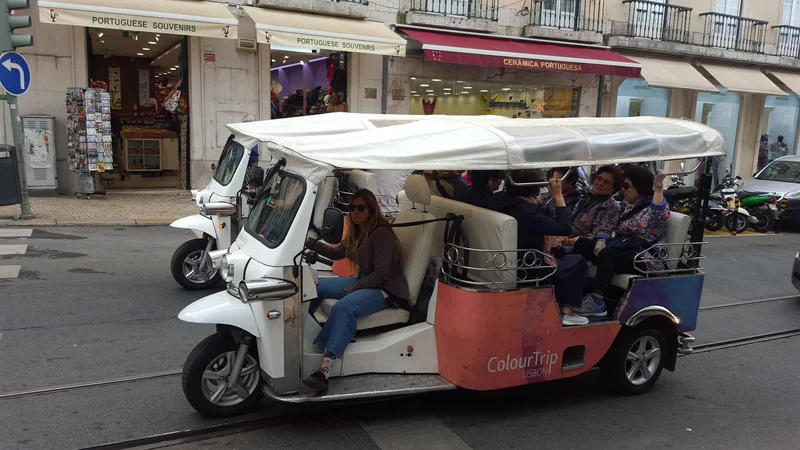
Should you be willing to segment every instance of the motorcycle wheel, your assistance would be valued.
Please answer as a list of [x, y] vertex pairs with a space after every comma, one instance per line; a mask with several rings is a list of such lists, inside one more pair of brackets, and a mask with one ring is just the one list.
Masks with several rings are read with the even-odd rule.
[[754, 215], [758, 220], [758, 222], [751, 224], [752, 228], [756, 231], [761, 233], [765, 233], [770, 231], [774, 228], [775, 220], [770, 213], [766, 213], [762, 211], [757, 211]]
[[714, 213], [710, 213], [706, 221], [705, 226], [706, 230], [714, 232], [722, 229], [725, 224], [724, 222], [725, 218], [722, 212], [718, 211]]
[[207, 239], [193, 239], [182, 244], [174, 253], [171, 262], [171, 272], [176, 282], [186, 289], [191, 290], [201, 290], [213, 288], [220, 282], [221, 276], [218, 270], [211, 269], [207, 271], [204, 278], [199, 272], [199, 261], [205, 252], [207, 243]]
[[239, 380], [239, 387], [228, 386], [228, 380], [239, 346], [229, 333], [218, 332], [208, 337], [195, 347], [187, 359], [182, 372], [182, 386], [186, 399], [195, 410], [207, 417], [229, 417], [241, 414], [249, 410], [262, 399], [260, 367], [255, 342], [250, 347]]
[[725, 217], [725, 226], [729, 231], [733, 232], [735, 230], [736, 234], [740, 234], [747, 230], [748, 224], [747, 217], [742, 214], [738, 213], [731, 213]]

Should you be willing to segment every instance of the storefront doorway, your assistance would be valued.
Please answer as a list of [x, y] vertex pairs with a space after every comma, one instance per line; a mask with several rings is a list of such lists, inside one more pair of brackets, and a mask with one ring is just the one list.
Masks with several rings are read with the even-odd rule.
[[90, 86], [108, 89], [111, 101], [110, 121], [114, 161], [113, 170], [101, 173], [103, 188], [147, 188], [184, 189], [188, 184], [187, 162], [188, 110], [188, 74], [186, 60], [187, 40], [184, 36], [133, 31], [87, 28]]

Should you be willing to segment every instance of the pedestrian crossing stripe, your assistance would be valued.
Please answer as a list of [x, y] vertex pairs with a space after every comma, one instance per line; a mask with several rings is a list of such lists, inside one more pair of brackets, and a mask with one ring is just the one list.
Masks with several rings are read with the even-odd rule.
[[21, 270], [21, 266], [17, 265], [0, 265], [0, 279], [14, 279], [18, 278]]
[[26, 238], [31, 237], [33, 229], [24, 229], [10, 228], [8, 229], [0, 229], [0, 238]]

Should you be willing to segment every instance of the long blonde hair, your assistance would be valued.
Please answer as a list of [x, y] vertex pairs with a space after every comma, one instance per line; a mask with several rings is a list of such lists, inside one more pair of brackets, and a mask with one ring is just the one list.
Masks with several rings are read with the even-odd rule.
[[[348, 229], [345, 237], [346, 257], [352, 268], [357, 268], [359, 255], [366, 245], [369, 236], [373, 230], [379, 226], [388, 225], [389, 221], [381, 214], [379, 204], [374, 194], [369, 189], [361, 189], [352, 194], [350, 204], [357, 199], [362, 199], [369, 211], [370, 215], [366, 222], [361, 226], [355, 224], [352, 220], [349, 214], [347, 218], [348, 222]], [[400, 247], [398, 239], [393, 233], [395, 241], [396, 252], [400, 253]]]

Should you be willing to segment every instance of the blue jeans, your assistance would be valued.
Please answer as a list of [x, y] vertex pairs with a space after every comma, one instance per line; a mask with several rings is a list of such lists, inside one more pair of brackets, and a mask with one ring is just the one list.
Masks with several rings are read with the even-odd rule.
[[357, 277], [339, 277], [337, 278], [328, 278], [320, 280], [317, 287], [318, 298], [311, 301], [310, 310], [311, 315], [318, 309], [322, 299], [337, 299], [327, 320], [314, 342], [340, 358], [343, 356], [346, 347], [357, 333], [357, 318], [368, 316], [386, 308], [387, 304], [382, 292], [377, 289], [363, 289], [357, 290], [350, 294], [346, 294], [345, 290], [357, 282]]

